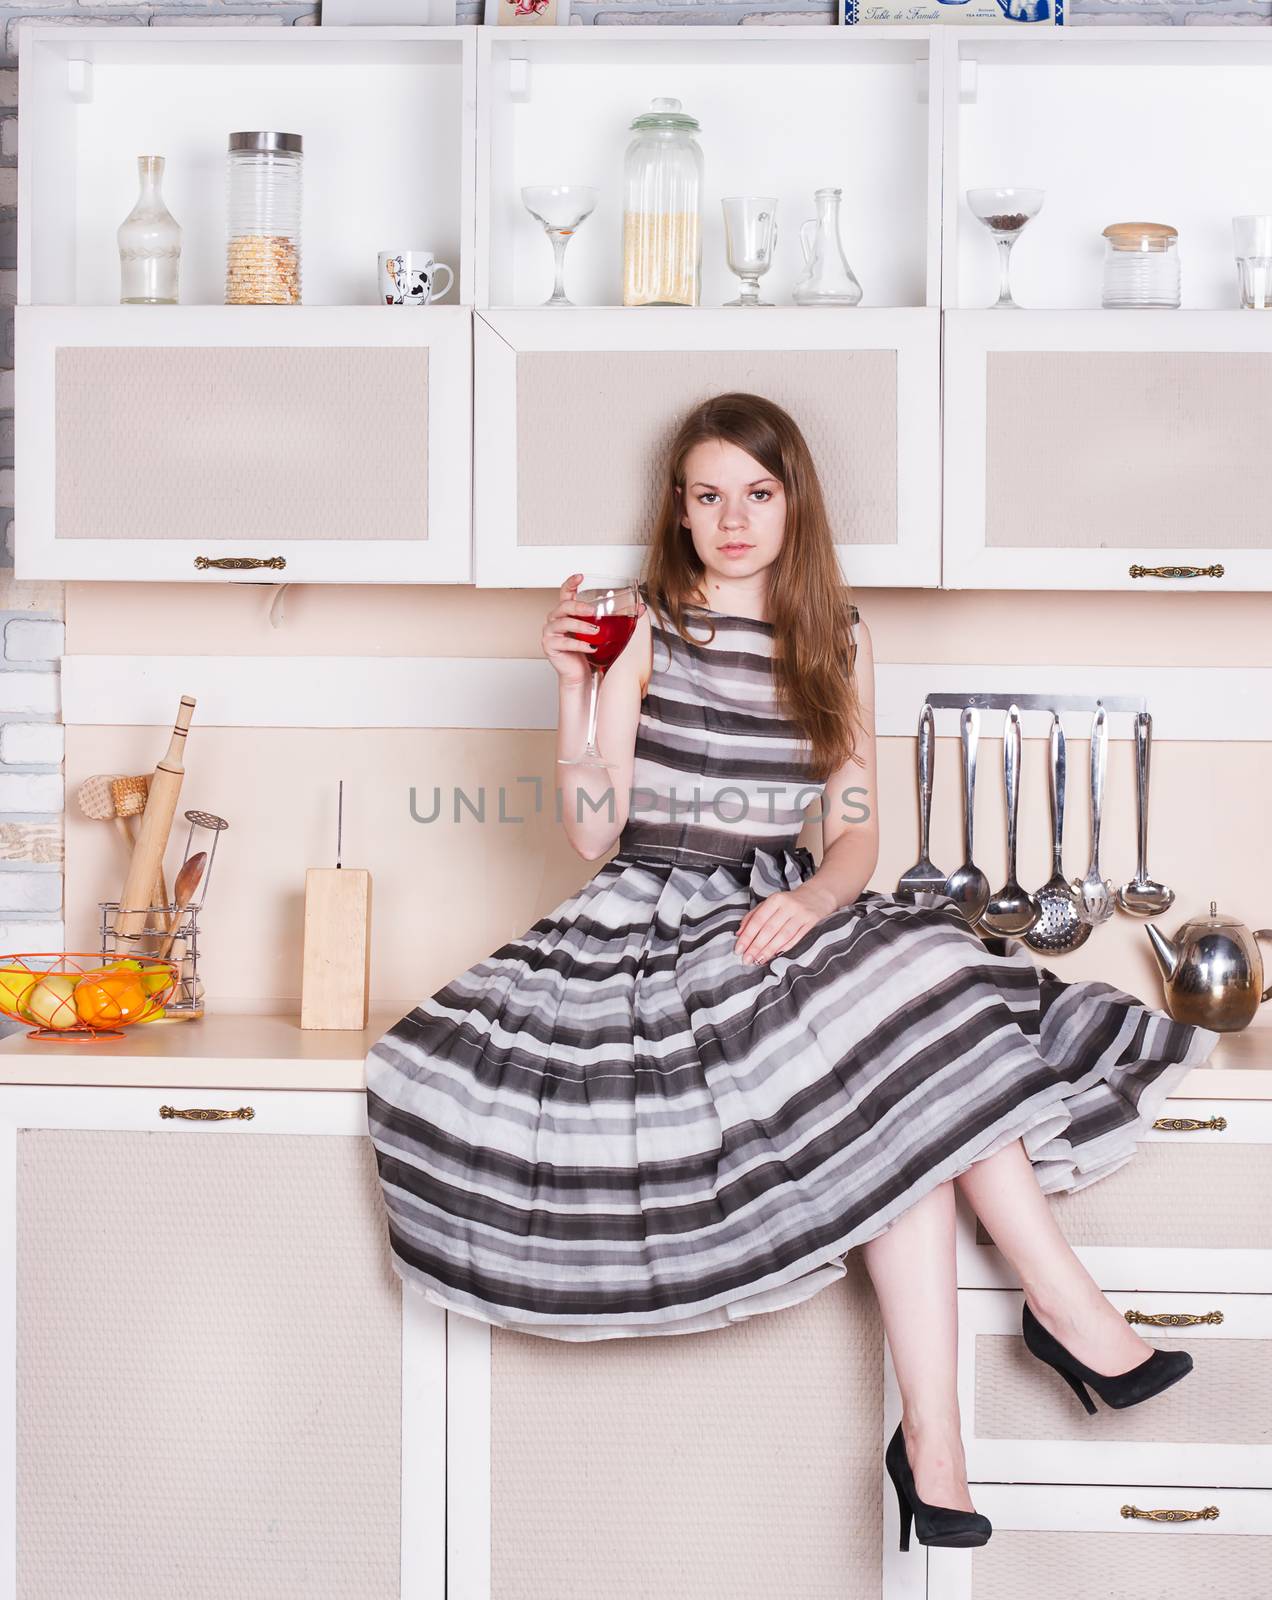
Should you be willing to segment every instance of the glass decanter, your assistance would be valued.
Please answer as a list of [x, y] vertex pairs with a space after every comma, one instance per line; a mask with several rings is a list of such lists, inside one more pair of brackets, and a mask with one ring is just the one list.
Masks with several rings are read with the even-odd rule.
[[803, 223], [799, 231], [806, 267], [793, 289], [793, 300], [800, 305], [856, 305], [862, 300], [863, 291], [845, 256], [840, 239], [839, 216], [843, 189], [836, 187], [825, 187], [815, 191], [818, 216]]
[[137, 158], [140, 188], [136, 203], [117, 231], [121, 273], [120, 304], [178, 304], [181, 228], [167, 208], [161, 194], [165, 157], [144, 155]]

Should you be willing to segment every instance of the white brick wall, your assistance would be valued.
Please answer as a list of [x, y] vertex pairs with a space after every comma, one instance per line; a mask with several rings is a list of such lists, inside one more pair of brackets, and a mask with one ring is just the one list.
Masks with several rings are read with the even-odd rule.
[[60, 766], [64, 757], [64, 728], [57, 722], [31, 722], [15, 721], [0, 725], [0, 763], [8, 765], [43, 765]]

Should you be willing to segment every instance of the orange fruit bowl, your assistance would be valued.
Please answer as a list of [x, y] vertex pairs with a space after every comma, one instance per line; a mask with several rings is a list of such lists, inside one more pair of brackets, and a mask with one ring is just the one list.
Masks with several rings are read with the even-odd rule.
[[147, 955], [124, 958], [84, 952], [34, 952], [0, 956], [0, 1014], [30, 1024], [29, 1039], [84, 1037], [93, 1039], [122, 1037], [126, 1027], [159, 1019], [180, 977], [174, 962]]

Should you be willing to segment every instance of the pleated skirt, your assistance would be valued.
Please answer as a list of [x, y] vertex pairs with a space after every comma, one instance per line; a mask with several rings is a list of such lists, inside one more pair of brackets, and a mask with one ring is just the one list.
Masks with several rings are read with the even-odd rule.
[[682, 843], [621, 849], [582, 888], [526, 931], [416, 1005], [379, 1039], [366, 1057], [367, 1113], [387, 1214], [394, 1270], [433, 1303], [497, 1326], [565, 1340], [697, 1332], [800, 1302], [843, 1275], [845, 1253], [883, 1232], [931, 1189], [1019, 1138], [1046, 1193], [1084, 1188], [1127, 1163], [1173, 1087], [1211, 1053], [1219, 1034], [1182, 1023], [1102, 980], [1062, 981], [1015, 939], [983, 939], [944, 893], [919, 893], [911, 903], [868, 889], [766, 963], [748, 965], [733, 953], [740, 920], [761, 898], [811, 877], [813, 856], [792, 842], [738, 841], [735, 856], [722, 860], [718, 836], [708, 851]]

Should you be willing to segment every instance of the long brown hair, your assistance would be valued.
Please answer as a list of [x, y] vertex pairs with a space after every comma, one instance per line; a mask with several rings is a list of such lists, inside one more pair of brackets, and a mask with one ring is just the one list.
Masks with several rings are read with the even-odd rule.
[[704, 401], [684, 418], [668, 447], [661, 474], [660, 500], [642, 578], [655, 616], [665, 616], [683, 638], [696, 643], [685, 631], [685, 612], [705, 570], [694, 548], [689, 528], [683, 526], [686, 458], [692, 448], [703, 442], [726, 441], [745, 451], [782, 483], [786, 499], [786, 525], [778, 555], [768, 569], [767, 611], [773, 630], [773, 676], [780, 703], [810, 743], [809, 775], [824, 780], [857, 750], [853, 729], [863, 727], [854, 671], [855, 649], [849, 627], [852, 597], [838, 566], [819, 479], [807, 444], [797, 424], [784, 409], [762, 395], [732, 391]]

